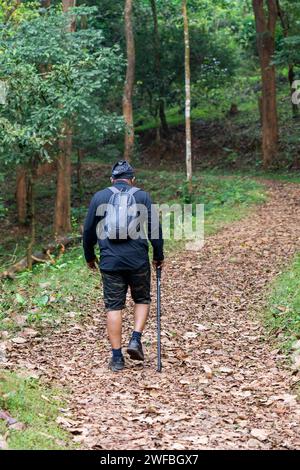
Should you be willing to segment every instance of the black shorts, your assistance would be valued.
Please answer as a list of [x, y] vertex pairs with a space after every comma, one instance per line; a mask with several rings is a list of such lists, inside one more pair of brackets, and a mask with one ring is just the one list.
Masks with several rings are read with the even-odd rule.
[[126, 296], [129, 285], [131, 292], [131, 297], [136, 304], [150, 304], [151, 300], [150, 292], [151, 278], [151, 270], [149, 266], [136, 271], [112, 271], [110, 272], [101, 270], [103, 286], [105, 307], [108, 311], [124, 309], [126, 302]]

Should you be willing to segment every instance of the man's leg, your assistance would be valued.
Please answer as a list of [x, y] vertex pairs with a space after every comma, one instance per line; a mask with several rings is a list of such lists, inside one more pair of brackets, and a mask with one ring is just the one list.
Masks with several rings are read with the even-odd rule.
[[150, 306], [149, 304], [135, 304], [134, 315], [135, 313], [135, 322], [134, 331], [136, 332], [143, 333], [149, 314]]
[[107, 313], [107, 330], [112, 349], [112, 357], [109, 364], [110, 369], [114, 371], [122, 370], [125, 363], [121, 348], [122, 342], [122, 310], [125, 305], [127, 289], [127, 283], [123, 273], [115, 272], [105, 272], [101, 271], [102, 276], [104, 293], [104, 300]]
[[150, 293], [150, 266], [130, 275], [130, 284], [132, 297], [135, 303], [135, 324], [134, 329], [127, 351], [131, 358], [135, 360], [144, 360], [144, 355], [141, 341], [141, 337], [145, 327], [149, 313], [151, 300]]
[[135, 304], [135, 310], [134, 308], [135, 318], [134, 331], [133, 331], [131, 339], [129, 343], [127, 351], [131, 358], [131, 359], [144, 361], [144, 354], [141, 339], [147, 320], [149, 314], [150, 306], [149, 304]]
[[110, 343], [113, 350], [117, 350], [121, 348], [122, 342], [122, 310], [117, 310], [113, 311], [109, 311], [107, 314], [107, 329]]

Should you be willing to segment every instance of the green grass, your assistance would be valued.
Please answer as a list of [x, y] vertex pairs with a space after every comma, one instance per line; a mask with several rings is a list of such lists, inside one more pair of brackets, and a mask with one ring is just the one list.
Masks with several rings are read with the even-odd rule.
[[210, 170], [209, 169], [209, 174], [213, 176], [229, 177], [233, 176], [243, 178], [255, 179], [260, 180], [269, 180], [280, 181], [288, 183], [293, 183], [300, 184], [300, 179], [299, 172], [297, 171], [272, 171], [271, 170], [267, 171], [259, 169], [234, 169], [234, 173], [232, 169], [223, 169], [215, 168]]
[[[201, 119], [206, 120], [221, 119], [223, 112], [219, 109], [221, 108], [213, 107], [207, 100], [203, 100], [201, 107], [194, 107], [191, 111], [191, 119], [194, 120]], [[166, 112], [166, 116], [168, 124], [171, 127], [179, 125], [184, 124], [185, 120], [185, 111], [180, 111], [180, 107], [176, 105], [176, 107], [168, 109]], [[144, 124], [136, 126], [135, 130], [137, 133], [144, 132], [148, 130], [156, 128], [158, 124], [157, 120], [151, 117], [147, 117]]]
[[264, 185], [246, 176], [234, 176], [232, 175], [225, 177], [209, 172], [203, 172], [194, 176], [193, 181], [193, 193], [192, 200], [188, 201], [184, 174], [179, 172], [173, 173], [161, 171], [159, 175], [155, 171], [138, 172], [138, 178], [141, 182], [151, 194], [154, 201], [158, 203], [178, 203], [191, 202], [195, 204], [204, 204], [205, 214], [205, 235], [209, 235], [219, 230], [225, 225], [241, 218], [248, 214], [251, 209], [257, 204], [264, 202], [266, 198]]
[[266, 311], [266, 323], [268, 328], [272, 335], [276, 337], [276, 340], [281, 348], [286, 352], [290, 351], [293, 344], [296, 340], [300, 338], [300, 253], [295, 258], [290, 267], [277, 277], [271, 287], [270, 293], [268, 297], [268, 305]]
[[0, 435], [4, 436], [8, 432], [7, 442], [9, 450], [19, 450], [23, 449], [30, 450], [49, 450], [70, 448], [74, 447], [71, 441], [69, 434], [60, 428], [55, 419], [60, 415], [62, 415], [61, 408], [65, 407], [64, 401], [61, 397], [61, 391], [53, 389], [47, 388], [39, 384], [37, 379], [29, 378], [23, 378], [15, 373], [0, 371], [0, 409], [8, 411], [11, 417], [24, 424], [25, 428], [21, 430], [13, 430], [9, 428], [4, 420], [0, 420]]
[[0, 294], [0, 329], [16, 331], [22, 328], [24, 322], [30, 326], [38, 325], [44, 327], [50, 326], [55, 327], [68, 320], [77, 321], [89, 311], [90, 304], [97, 301], [100, 294], [99, 289], [99, 279], [85, 268], [81, 246], [69, 249], [54, 265], [48, 263], [37, 265], [32, 272], [25, 271], [17, 275], [16, 280], [8, 280], [3, 282]]

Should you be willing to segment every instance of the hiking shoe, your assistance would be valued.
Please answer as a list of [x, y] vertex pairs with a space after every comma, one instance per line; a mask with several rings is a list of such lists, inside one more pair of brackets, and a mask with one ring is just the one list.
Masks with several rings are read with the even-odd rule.
[[131, 339], [128, 346], [127, 351], [131, 359], [135, 360], [144, 361], [144, 356], [142, 344], [141, 342], [135, 339]]
[[114, 372], [120, 371], [120, 370], [124, 369], [125, 365], [125, 361], [123, 356], [121, 357], [114, 358], [112, 357], [109, 363], [109, 369], [113, 371]]

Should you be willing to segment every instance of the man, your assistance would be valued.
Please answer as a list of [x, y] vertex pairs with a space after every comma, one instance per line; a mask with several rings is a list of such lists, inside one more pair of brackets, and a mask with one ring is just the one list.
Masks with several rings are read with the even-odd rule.
[[[112, 349], [112, 356], [108, 367], [115, 372], [123, 369], [125, 365], [121, 347], [122, 333], [122, 310], [124, 310], [128, 286], [131, 290], [131, 295], [135, 305], [134, 311], [135, 317], [134, 330], [127, 349], [128, 354], [132, 359], [143, 361], [144, 357], [141, 339], [149, 313], [151, 299], [150, 294], [150, 282], [151, 272], [148, 251], [148, 238], [153, 246], [153, 266], [162, 268], [164, 259], [162, 231], [157, 216], [152, 210], [152, 204], [149, 194], [139, 189], [134, 187], [135, 178], [132, 166], [127, 161], [120, 161], [113, 166], [111, 181], [113, 186], [96, 193], [92, 199], [84, 226], [83, 243], [85, 258], [89, 269], [98, 270], [94, 248], [98, 238], [100, 250], [100, 269], [103, 283], [104, 301], [107, 314], [107, 324], [108, 334]], [[102, 207], [112, 207], [112, 204], [118, 204], [122, 196], [128, 201], [133, 201], [133, 207], [145, 207], [147, 216], [147, 237], [143, 237], [143, 229], [139, 232], [137, 237], [126, 237], [120, 240], [104, 236], [111, 222], [107, 220], [109, 210], [103, 211]], [[128, 209], [126, 202], [124, 209]]]

